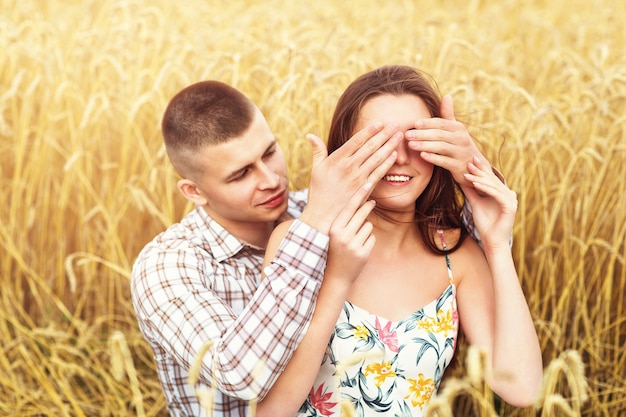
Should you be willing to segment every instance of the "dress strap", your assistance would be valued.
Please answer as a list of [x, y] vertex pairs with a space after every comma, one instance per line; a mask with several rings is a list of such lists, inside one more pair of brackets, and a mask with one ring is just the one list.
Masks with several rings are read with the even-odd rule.
[[444, 235], [444, 233], [442, 229], [438, 229], [437, 232], [440, 238], [444, 252], [446, 252], [445, 257], [448, 275], [450, 285], [454, 283], [453, 278], [452, 270], [450, 260], [447, 251], [447, 246], [445, 242]]

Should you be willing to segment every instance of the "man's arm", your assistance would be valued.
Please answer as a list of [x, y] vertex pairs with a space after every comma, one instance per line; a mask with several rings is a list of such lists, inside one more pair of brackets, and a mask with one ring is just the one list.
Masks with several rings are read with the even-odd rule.
[[[139, 322], [145, 335], [153, 340], [174, 357], [177, 363], [188, 372], [206, 342], [210, 341], [214, 344], [203, 357], [199, 381], [204, 384], [215, 387], [225, 394], [245, 400], [251, 400], [264, 395], [280, 372], [299, 343], [311, 317], [325, 266], [328, 237], [300, 222], [295, 222], [281, 243], [275, 258], [266, 269], [267, 277], [241, 312], [235, 312], [218, 292], [225, 289], [209, 287], [210, 263], [203, 262], [202, 252], [193, 248], [155, 253], [139, 259], [133, 271], [133, 299]], [[240, 285], [256, 285], [254, 281], [242, 279]]]

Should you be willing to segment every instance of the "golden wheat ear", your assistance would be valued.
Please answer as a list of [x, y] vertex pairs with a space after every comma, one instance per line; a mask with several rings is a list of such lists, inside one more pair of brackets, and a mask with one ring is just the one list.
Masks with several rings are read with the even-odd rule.
[[144, 410], [143, 399], [140, 388], [136, 370], [133, 361], [126, 339], [123, 333], [119, 331], [114, 331], [109, 340], [112, 374], [116, 380], [121, 381], [126, 374], [129, 379], [132, 394], [133, 394], [132, 400], [137, 416], [142, 417], [146, 415]]

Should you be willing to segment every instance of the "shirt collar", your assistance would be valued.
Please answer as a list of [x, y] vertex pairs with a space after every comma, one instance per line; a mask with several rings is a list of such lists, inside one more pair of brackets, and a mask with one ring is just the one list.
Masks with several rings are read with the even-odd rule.
[[207, 214], [201, 206], [196, 206], [195, 209], [197, 216], [196, 222], [202, 233], [203, 238], [210, 249], [216, 261], [221, 262], [236, 255], [242, 250], [246, 248], [250, 248], [255, 251], [263, 251], [263, 249], [259, 248], [237, 238], [229, 232], [221, 225]]

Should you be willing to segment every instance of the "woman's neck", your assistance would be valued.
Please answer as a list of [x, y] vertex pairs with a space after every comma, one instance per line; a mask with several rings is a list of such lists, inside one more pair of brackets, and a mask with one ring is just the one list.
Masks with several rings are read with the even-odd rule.
[[374, 213], [370, 215], [369, 220], [374, 227], [374, 235], [376, 238], [376, 248], [384, 252], [397, 253], [402, 253], [406, 247], [414, 248], [416, 244], [424, 246], [416, 223], [411, 213], [411, 216], [393, 214], [388, 216], [386, 212], [381, 215], [380, 213]]

